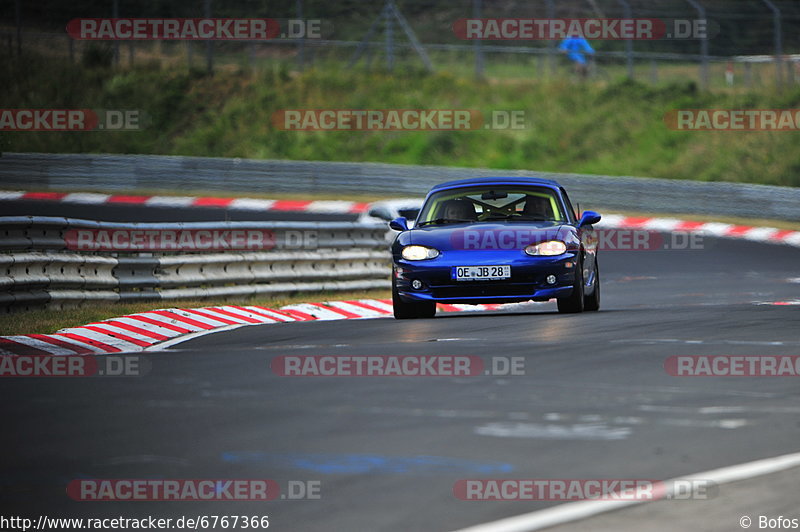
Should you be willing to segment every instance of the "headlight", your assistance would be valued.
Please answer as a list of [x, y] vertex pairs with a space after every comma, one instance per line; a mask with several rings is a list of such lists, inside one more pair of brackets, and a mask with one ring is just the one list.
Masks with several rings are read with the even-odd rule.
[[557, 241], [548, 241], [536, 244], [531, 244], [524, 249], [525, 253], [532, 256], [554, 256], [563, 254], [566, 252], [567, 248], [565, 243], [561, 241]]
[[411, 245], [403, 248], [401, 254], [404, 259], [411, 261], [424, 260], [436, 258], [439, 254], [439, 251], [435, 249], [417, 245]]

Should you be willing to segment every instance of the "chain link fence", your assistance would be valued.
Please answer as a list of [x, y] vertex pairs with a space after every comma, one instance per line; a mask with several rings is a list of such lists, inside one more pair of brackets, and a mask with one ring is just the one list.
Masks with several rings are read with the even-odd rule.
[[[68, 4], [47, 0], [33, 4], [6, 0], [5, 18], [0, 18], [0, 37], [4, 54], [21, 54], [27, 51], [60, 57], [73, 62], [117, 64], [120, 68], [152, 63], [169, 68], [224, 69], [228, 68], [305, 70], [311, 68], [394, 70], [428, 70], [494, 78], [550, 79], [574, 75], [570, 63], [558, 50], [556, 40], [463, 40], [454, 31], [454, 23], [462, 18], [609, 19], [657, 19], [665, 22], [707, 20], [708, 38], [637, 40], [591, 40], [596, 52], [589, 76], [604, 80], [628, 77], [651, 83], [666, 83], [691, 79], [705, 87], [754, 87], [800, 83], [800, 55], [790, 53], [800, 49], [800, 3], [782, 0], [664, 0], [657, 2], [640, 0], [542, 0], [530, 2], [519, 0], [344, 0], [333, 3], [322, 0], [240, 0], [222, 3], [218, 0], [162, 2], [151, 0], [79, 0]], [[254, 41], [88, 41], [72, 39], [64, 29], [68, 21], [77, 18], [114, 18], [119, 17], [223, 17], [313, 20], [321, 22], [319, 38], [282, 38]]]

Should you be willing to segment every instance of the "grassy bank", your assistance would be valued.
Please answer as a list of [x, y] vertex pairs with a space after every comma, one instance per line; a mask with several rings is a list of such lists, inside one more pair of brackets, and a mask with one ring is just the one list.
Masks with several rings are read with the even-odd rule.
[[[408, 70], [395, 75], [324, 69], [298, 74], [281, 65], [255, 72], [242, 68], [221, 69], [212, 78], [198, 72], [149, 66], [129, 70], [71, 65], [31, 55], [24, 60], [0, 59], [0, 67], [8, 74], [0, 92], [5, 107], [141, 109], [148, 115], [147, 129], [138, 132], [10, 133], [0, 134], [0, 149], [7, 151], [128, 153], [378, 162], [467, 166], [708, 180], [800, 186], [800, 150], [796, 150], [799, 132], [673, 132], [664, 125], [663, 113], [675, 108], [800, 108], [800, 89], [780, 94], [767, 89], [758, 92], [698, 91], [692, 83], [650, 86], [624, 80], [581, 83], [554, 80], [540, 82], [527, 78], [481, 81], [443, 71], [434, 75]], [[525, 129], [448, 132], [304, 132], [278, 131], [270, 121], [275, 110], [300, 108], [378, 109], [439, 108], [476, 109], [483, 112], [525, 110]]]

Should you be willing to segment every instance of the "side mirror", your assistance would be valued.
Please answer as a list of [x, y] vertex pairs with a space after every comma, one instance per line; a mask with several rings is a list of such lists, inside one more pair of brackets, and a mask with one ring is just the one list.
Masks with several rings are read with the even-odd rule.
[[394, 230], [399, 231], [408, 231], [407, 219], [403, 217], [399, 217], [389, 222], [389, 227]]
[[601, 215], [596, 212], [592, 211], [584, 211], [579, 222], [578, 226], [581, 227], [588, 225], [592, 225], [598, 223], [601, 219]]

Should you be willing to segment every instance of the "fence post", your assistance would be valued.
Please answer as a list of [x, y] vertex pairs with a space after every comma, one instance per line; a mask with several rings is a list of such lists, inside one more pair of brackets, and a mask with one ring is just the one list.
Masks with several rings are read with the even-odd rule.
[[[628, 78], [632, 80], [634, 78], [633, 61], [633, 42], [631, 38], [627, 39], [625, 44], [626, 52], [626, 56], [627, 74]], [[624, 18], [629, 20], [632, 19], [632, 15], [630, 5], [627, 0], [618, 0], [623, 7], [624, 14]]]
[[16, 39], [17, 57], [21, 56], [22, 43], [21, 28], [21, 0], [15, 0], [15, 12], [16, 34]]
[[[206, 69], [208, 74], [213, 74], [213, 41], [209, 40], [206, 40]], [[212, 18], [211, 11], [211, 0], [204, 0], [204, 15], [206, 19]]]
[[[475, 74], [476, 78], [482, 78], [484, 74], [484, 59], [481, 39], [475, 39], [473, 43], [475, 58]], [[481, 14], [482, 0], [473, 0], [473, 19], [481, 19]]]
[[390, 6], [390, 10], [416, 52], [429, 72], [433, 72], [434, 68], [432, 63], [425, 50], [419, 41], [408, 22], [398, 9], [394, 3], [392, 2]]
[[[299, 38], [297, 57], [297, 64], [299, 71], [303, 72], [304, 68], [304, 48], [306, 35], [304, 30], [303, 35]], [[296, 14], [298, 20], [303, 20], [303, 0], [296, 0]], [[307, 29], [307, 24], [303, 27]]]
[[[700, 41], [701, 53], [701, 86], [703, 89], [707, 89], [709, 84], [708, 59], [708, 36], [707, 32]], [[696, 0], [686, 0], [690, 5], [695, 8], [700, 19], [706, 21], [706, 12], [704, 7]]]
[[392, 0], [387, 0], [387, 8], [385, 14], [386, 33], [385, 37], [386, 55], [386, 59], [387, 69], [391, 72], [394, 66], [394, 51], [393, 28], [393, 13], [391, 9]]
[[781, 13], [778, 7], [770, 0], [762, 0], [773, 12], [773, 24], [775, 52], [776, 79], [776, 83], [779, 89], [783, 86], [783, 67], [782, 62], [783, 58], [782, 43]]
[[372, 36], [375, 32], [383, 19], [390, 11], [388, 4], [384, 4], [380, 14], [378, 16], [373, 22], [369, 28], [361, 42], [354, 52], [348, 64], [348, 68], [352, 68], [363, 54], [369, 50], [370, 55], [371, 53], [371, 40]]
[[[113, 43], [113, 62], [115, 66], [119, 66], [120, 53], [119, 44], [119, 40], [115, 39]], [[112, 18], [116, 19], [119, 18], [119, 4], [118, 0], [112, 0]]]
[[[548, 58], [549, 68], [551, 75], [555, 76], [556, 72], [555, 49], [554, 43], [552, 40], [548, 40]], [[551, 20], [555, 18], [555, 8], [553, 0], [546, 0], [547, 18]]]

